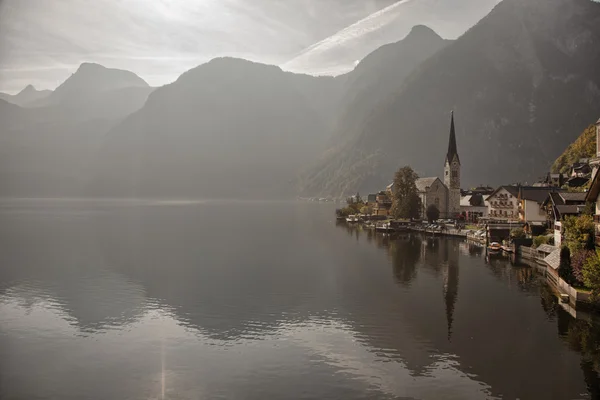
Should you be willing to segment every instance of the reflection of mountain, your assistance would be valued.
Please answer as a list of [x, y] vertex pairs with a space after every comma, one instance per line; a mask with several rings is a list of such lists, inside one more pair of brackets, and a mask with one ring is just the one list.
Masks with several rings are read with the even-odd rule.
[[[0, 216], [0, 279], [3, 299], [7, 292], [29, 287], [40, 288], [85, 329], [96, 330], [125, 324], [150, 307], [157, 307], [183, 325], [203, 343], [234, 346], [276, 336], [310, 348], [318, 358], [339, 371], [351, 371], [365, 378], [376, 376], [378, 381], [397, 389], [395, 376], [412, 385], [429, 383], [441, 374], [457, 399], [463, 383], [477, 383], [499, 398], [574, 398], [585, 390], [585, 384], [593, 385], [595, 327], [574, 326], [570, 320], [561, 320], [560, 337], [578, 338], [579, 347], [568, 348], [557, 336], [555, 320], [540, 308], [538, 281], [501, 259], [488, 267], [482, 259], [460, 253], [458, 240], [415, 236], [393, 237], [348, 228], [349, 236], [331, 221], [332, 209], [322, 205], [306, 204], [221, 202], [186, 206], [175, 205], [98, 208], [92, 213], [69, 206], [61, 209], [27, 210], [19, 216]], [[593, 338], [586, 348], [584, 338]], [[492, 266], [503, 272], [495, 275]], [[270, 347], [268, 341], [256, 345]]]
[[[305, 306], [306, 300], [318, 294], [320, 287], [316, 274], [319, 270], [319, 264], [313, 261], [306, 265], [311, 256], [302, 254], [303, 247], [298, 244], [311, 239], [302, 237], [286, 227], [295, 224], [296, 216], [287, 212], [288, 208], [275, 204], [269, 207], [270, 217], [253, 211], [253, 206], [242, 207], [234, 203], [221, 205], [215, 204], [197, 207], [149, 207], [115, 213], [97, 224], [97, 240], [112, 269], [143, 285], [148, 296], [172, 310], [178, 320], [190, 327], [197, 329], [214, 339], [229, 340], [244, 338], [260, 338], [276, 330], [282, 324], [306, 319], [312, 314]], [[265, 210], [256, 205], [256, 210]]]
[[14, 218], [8, 218], [3, 215], [0, 227], [0, 265], [8, 267], [0, 269], [0, 282], [5, 282], [0, 287], [0, 296], [9, 294], [27, 307], [40, 303], [52, 308], [57, 308], [68, 315], [69, 322], [76, 325], [81, 331], [93, 331], [126, 325], [139, 318], [147, 306], [143, 289], [138, 285], [127, 280], [123, 276], [107, 270], [101, 262], [102, 257], [96, 253], [85, 226], [86, 218], [67, 211], [57, 217], [49, 213], [45, 216], [32, 211], [31, 217], [20, 215]]

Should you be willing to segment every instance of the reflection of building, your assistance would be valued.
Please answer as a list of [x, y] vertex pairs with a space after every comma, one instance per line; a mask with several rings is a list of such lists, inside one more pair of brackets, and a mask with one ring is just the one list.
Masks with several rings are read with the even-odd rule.
[[445, 256], [446, 260], [443, 273], [444, 278], [443, 291], [446, 317], [447, 327], [447, 334], [448, 340], [451, 340], [452, 330], [452, 326], [454, 319], [454, 311], [458, 293], [459, 273], [458, 252], [454, 249], [448, 249], [448, 246], [453, 246], [457, 244], [453, 242], [446, 242]]

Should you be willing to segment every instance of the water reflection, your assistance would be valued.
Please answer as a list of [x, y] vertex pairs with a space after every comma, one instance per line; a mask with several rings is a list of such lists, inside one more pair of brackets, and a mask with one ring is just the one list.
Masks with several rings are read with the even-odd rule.
[[[597, 398], [600, 391], [596, 353], [600, 339], [596, 332], [600, 327], [598, 319], [584, 319], [579, 312], [576, 319], [563, 309], [541, 275], [532, 267], [505, 256], [487, 257], [484, 247], [471, 243], [428, 236], [383, 236], [367, 235], [368, 240], [389, 253], [393, 261], [404, 251], [408, 255], [403, 262], [392, 262], [395, 278], [397, 269], [403, 272], [396, 281], [402, 287], [422, 281], [424, 272], [429, 272], [435, 277], [441, 277], [447, 336], [446, 344], [438, 338], [439, 327], [434, 331], [427, 331], [427, 325], [438, 326], [431, 318], [435, 303], [422, 308], [411, 301], [411, 306], [424, 311], [409, 322], [412, 329], [420, 329], [437, 353], [455, 353], [458, 367], [490, 385], [494, 396], [529, 398]], [[420, 365], [404, 348], [401, 352], [412, 370], [418, 374], [428, 370], [428, 366]], [[415, 258], [410, 243], [421, 242], [421, 254]], [[547, 331], [545, 325], [558, 323], [559, 334]], [[548, 381], [545, 374], [561, 376], [560, 382]], [[431, 290], [416, 297], [415, 302], [424, 301], [422, 296], [431, 296]], [[542, 299], [542, 306], [536, 305], [523, 299]], [[360, 232], [353, 227], [338, 228]], [[461, 264], [466, 264], [466, 272], [461, 271]], [[383, 346], [379, 341], [373, 347]], [[465, 286], [460, 282], [466, 277]], [[527, 375], [527, 383], [521, 379]], [[404, 309], [409, 316], [412, 311]], [[582, 355], [578, 361], [576, 354]]]
[[[513, 264], [507, 259], [492, 259], [486, 263], [484, 249], [461, 241], [410, 234], [390, 236], [332, 221], [333, 210], [318, 205], [276, 204], [230, 204], [225, 202], [188, 207], [94, 207], [91, 211], [61, 212], [0, 214], [0, 373], [14, 383], [0, 389], [0, 397], [33, 398], [52, 392], [63, 398], [82, 398], [91, 388], [98, 398], [154, 398], [164, 390], [166, 397], [279, 398], [302, 392], [306, 398], [586, 398], [598, 393], [597, 321], [573, 317], [562, 309], [533, 268]], [[59, 385], [73, 378], [82, 384]], [[38, 385], [24, 385], [28, 379]]]

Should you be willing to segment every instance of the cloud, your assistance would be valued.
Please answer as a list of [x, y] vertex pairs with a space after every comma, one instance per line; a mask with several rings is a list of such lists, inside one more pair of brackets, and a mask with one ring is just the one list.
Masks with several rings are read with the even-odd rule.
[[361, 59], [382, 45], [400, 40], [408, 34], [414, 25], [426, 25], [445, 38], [456, 38], [490, 12], [500, 0], [401, 0], [364, 18], [357, 22], [350, 25], [330, 36], [306, 48], [281, 66], [286, 70], [324, 75], [336, 75], [344, 73], [354, 68], [357, 59]]
[[[336, 46], [342, 48], [353, 41], [333, 34], [341, 32], [345, 35], [361, 36], [361, 31], [342, 29], [392, 4], [391, 10], [404, 8], [393, 5], [400, 0], [288, 0], [284, 1], [262, 0], [122, 0], [100, 1], [76, 0], [0, 0], [0, 91], [16, 92], [30, 82], [40, 88], [54, 88], [75, 71], [81, 62], [95, 62], [111, 67], [132, 70], [153, 85], [160, 85], [175, 80], [179, 74], [214, 57], [228, 55], [277, 64], [284, 63], [317, 42], [317, 53], [329, 45], [332, 52]], [[375, 23], [391, 25], [399, 16], [388, 11], [379, 17], [366, 20]], [[409, 0], [417, 4], [440, 0]], [[353, 56], [347, 64], [352, 65], [361, 57]], [[399, 36], [390, 34], [390, 39], [399, 40]]]

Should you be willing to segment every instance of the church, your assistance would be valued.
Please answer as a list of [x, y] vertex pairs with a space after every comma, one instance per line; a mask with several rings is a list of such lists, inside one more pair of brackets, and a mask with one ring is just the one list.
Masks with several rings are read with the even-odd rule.
[[454, 118], [454, 114], [452, 111], [448, 148], [444, 164], [444, 172], [443, 181], [437, 177], [432, 177], [420, 178], [415, 182], [421, 199], [422, 209], [421, 216], [425, 218], [427, 208], [433, 204], [439, 209], [441, 218], [457, 218], [460, 213], [460, 205], [461, 193], [460, 188], [461, 166], [457, 148]]

